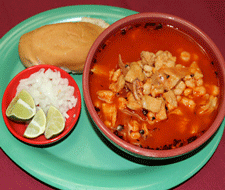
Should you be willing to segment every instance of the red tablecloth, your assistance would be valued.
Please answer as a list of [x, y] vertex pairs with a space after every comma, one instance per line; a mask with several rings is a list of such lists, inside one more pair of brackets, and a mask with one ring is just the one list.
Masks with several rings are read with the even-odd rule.
[[[36, 1], [28, 0], [22, 0], [18, 1], [12, 0], [0, 1], [0, 38], [12, 28], [22, 21], [34, 15], [47, 10], [64, 6], [86, 4], [97, 4], [115, 6], [129, 9], [140, 12], [162, 12], [172, 14], [183, 18], [193, 23], [199, 27], [209, 35], [219, 48], [225, 57], [225, 1], [206, 0], [184, 1], [182, 0], [178, 1], [138, 0], [132, 0], [128, 1], [122, 0], [112, 0], [108, 1], [104, 0], [69, 0], [65, 1], [57, 0]], [[174, 189], [180, 190], [207, 189], [225, 189], [225, 135], [223, 135], [222, 139], [215, 153], [206, 165], [195, 175], [190, 179]], [[1, 189], [24, 189], [22, 190], [31, 189], [54, 189], [39, 181], [31, 176], [20, 168], [1, 150], [0, 151], [0, 179]]]

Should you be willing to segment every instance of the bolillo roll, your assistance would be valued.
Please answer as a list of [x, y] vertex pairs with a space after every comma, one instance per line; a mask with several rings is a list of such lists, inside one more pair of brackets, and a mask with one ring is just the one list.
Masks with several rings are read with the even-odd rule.
[[18, 47], [19, 55], [21, 61], [25, 67], [29, 67], [34, 65], [45, 64], [57, 66], [62, 68], [69, 72], [78, 72], [82, 73], [86, 58], [89, 51], [92, 45], [96, 39], [103, 31], [103, 30], [110, 25], [99, 19], [88, 18], [84, 18], [79, 22], [72, 22], [52, 24], [43, 26], [27, 33], [21, 36]]

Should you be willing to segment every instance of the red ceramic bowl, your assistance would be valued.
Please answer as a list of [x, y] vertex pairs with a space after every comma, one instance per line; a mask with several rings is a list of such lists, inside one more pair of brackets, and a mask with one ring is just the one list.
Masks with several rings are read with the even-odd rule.
[[[79, 117], [81, 108], [81, 97], [79, 89], [75, 81], [68, 73], [61, 69], [57, 67], [48, 65], [36, 65], [38, 66], [33, 66], [26, 69], [17, 74], [11, 81], [8, 85], [4, 93], [2, 103], [2, 112], [5, 123], [8, 129], [15, 137], [24, 142], [33, 145], [48, 145], [60, 140], [69, 134], [70, 131], [74, 128], [77, 121]], [[66, 121], [65, 125], [65, 129], [59, 135], [54, 138], [50, 139], [46, 139], [43, 134], [38, 137], [33, 139], [26, 138], [22, 136], [28, 124], [21, 123], [17, 123], [13, 121], [10, 120], [6, 115], [6, 110], [8, 106], [12, 100], [15, 96], [16, 92], [16, 89], [18, 85], [20, 80], [23, 79], [27, 78], [32, 74], [38, 71], [43, 68], [46, 70], [50, 68], [51, 70], [55, 71], [60, 71], [62, 79], [63, 78], [67, 78], [69, 82], [69, 85], [74, 87], [75, 88], [74, 95], [77, 99], [77, 103], [75, 107], [69, 110], [68, 110], [67, 114], [70, 116]]]
[[[187, 154], [196, 149], [205, 143], [216, 132], [224, 118], [225, 114], [225, 96], [224, 92], [225, 86], [225, 64], [224, 59], [216, 46], [212, 40], [202, 31], [197, 27], [191, 23], [180, 18], [172, 15], [157, 13], [141, 13], [126, 17], [116, 22], [106, 29], [97, 39], [91, 48], [88, 55], [85, 66], [83, 74], [83, 87], [84, 99], [88, 110], [93, 120], [98, 128], [107, 139], [119, 148], [124, 151], [134, 156], [149, 159], [163, 159], [172, 158], [183, 155]], [[129, 29], [130, 26], [136, 26], [141, 23], [160, 23], [163, 25], [169, 25], [180, 29], [196, 40], [199, 45], [205, 49], [212, 56], [215, 61], [215, 66], [218, 71], [218, 76], [220, 85], [221, 95], [221, 99], [218, 110], [218, 114], [210, 127], [202, 136], [198, 138], [194, 141], [182, 147], [168, 150], [151, 150], [138, 147], [126, 142], [118, 137], [109, 130], [104, 124], [99, 117], [93, 105], [90, 94], [89, 87], [89, 81], [90, 71], [91, 65], [94, 59], [96, 54], [99, 49], [103, 48], [107, 39], [112, 35], [119, 31], [123, 31], [125, 29]], [[113, 56], [112, 59], [116, 59]]]

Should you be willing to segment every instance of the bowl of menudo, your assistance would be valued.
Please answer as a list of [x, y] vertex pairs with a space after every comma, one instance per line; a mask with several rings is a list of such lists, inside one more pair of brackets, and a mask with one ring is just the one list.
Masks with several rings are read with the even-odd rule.
[[207, 143], [220, 126], [225, 116], [225, 62], [220, 52], [212, 40], [201, 30], [189, 22], [172, 15], [157, 13], [140, 13], [123, 18], [110, 26], [99, 36], [92, 46], [87, 58], [83, 74], [83, 92], [86, 105], [92, 119], [100, 131], [110, 142], [126, 152], [137, 157], [153, 159], [159, 159], [172, 158], [190, 153]]

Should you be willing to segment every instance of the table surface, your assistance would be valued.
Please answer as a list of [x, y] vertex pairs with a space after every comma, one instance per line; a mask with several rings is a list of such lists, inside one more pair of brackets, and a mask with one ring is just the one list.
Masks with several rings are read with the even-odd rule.
[[[65, 6], [90, 4], [105, 5], [113, 6], [130, 9], [139, 12], [162, 12], [172, 14], [183, 18], [195, 24], [209, 35], [225, 57], [225, 1], [212, 0], [178, 1], [172, 0], [168, 1], [164, 0], [159, 1], [155, 0], [146, 0], [138, 1], [132, 0], [128, 1], [114, 0], [106, 1], [108, 0], [71, 0], [63, 1], [59, 0], [37, 1], [35, 4], [34, 1], [27, 0], [13, 1], [15, 0], [0, 1], [0, 37], [2, 37], [11, 29], [22, 21], [34, 15], [47, 10]], [[214, 154], [204, 167], [196, 174], [191, 178], [175, 188], [176, 190], [213, 189], [222, 190], [225, 186], [225, 135], [223, 134], [220, 144]], [[49, 190], [54, 188], [49, 186], [34, 178], [19, 167], [0, 149], [0, 184], [3, 189], [24, 189], [22, 190], [31, 189], [44, 189]]]

